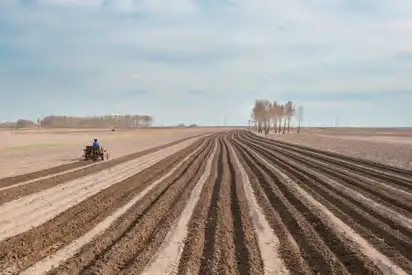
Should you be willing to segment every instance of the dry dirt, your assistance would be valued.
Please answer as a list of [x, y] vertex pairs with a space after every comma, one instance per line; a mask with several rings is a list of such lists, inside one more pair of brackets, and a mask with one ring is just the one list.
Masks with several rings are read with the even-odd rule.
[[412, 130], [408, 129], [355, 129], [332, 129], [334, 128], [326, 129], [309, 128], [303, 129], [301, 134], [297, 134], [294, 128], [290, 134], [281, 135], [270, 134], [268, 137], [278, 140], [309, 147], [354, 157], [373, 161], [393, 166], [411, 170], [412, 168]]
[[99, 139], [102, 146], [108, 150], [110, 159], [117, 158], [131, 153], [140, 151], [151, 148], [183, 138], [201, 134], [219, 131], [219, 128], [185, 128], [169, 129], [145, 129], [117, 131], [115, 132], [99, 130], [60, 130], [56, 129], [48, 130], [0, 130], [0, 178], [8, 177], [13, 175], [22, 174], [59, 165], [71, 163], [79, 161], [82, 155], [82, 149], [91, 143], [95, 137]]
[[412, 172], [363, 160], [283, 143], [242, 131], [234, 130], [189, 138], [113, 160], [109, 166], [107, 161], [73, 172], [73, 167], [61, 166], [48, 171], [49, 175], [45, 179], [45, 172], [3, 180], [3, 200], [0, 204], [0, 274], [262, 274], [412, 274]]

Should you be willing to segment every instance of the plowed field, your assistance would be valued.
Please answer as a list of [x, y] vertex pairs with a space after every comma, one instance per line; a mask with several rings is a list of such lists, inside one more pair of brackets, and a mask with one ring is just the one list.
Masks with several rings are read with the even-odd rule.
[[245, 131], [230, 131], [190, 138], [128, 156], [95, 164], [79, 162], [20, 176], [0, 179], [0, 274], [268, 274], [412, 274], [412, 172], [380, 164], [267, 139]]

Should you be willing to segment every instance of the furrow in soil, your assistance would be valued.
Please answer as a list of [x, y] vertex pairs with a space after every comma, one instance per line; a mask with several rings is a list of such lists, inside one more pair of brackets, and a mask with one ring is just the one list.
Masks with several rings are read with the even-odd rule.
[[218, 186], [216, 182], [220, 181], [222, 170], [222, 146], [220, 137], [217, 143], [217, 153], [213, 159], [211, 172], [202, 189], [199, 200], [195, 208], [188, 226], [188, 234], [185, 241], [183, 250], [178, 269], [180, 270], [179, 274], [199, 274], [199, 268], [201, 263], [204, 247], [205, 249], [206, 229], [214, 230], [216, 226], [215, 220], [212, 219], [212, 211], [215, 210], [216, 206], [211, 204], [212, 201], [217, 202], [218, 190]]
[[338, 153], [317, 149], [302, 145], [288, 143], [288, 142], [279, 140], [269, 139], [263, 137], [249, 132], [242, 131], [242, 133], [254, 139], [263, 141], [267, 143], [275, 144], [281, 146], [288, 147], [292, 150], [297, 150], [304, 151], [308, 153], [316, 154], [320, 155], [324, 157], [329, 157], [344, 162], [353, 164], [374, 171], [382, 172], [388, 174], [388, 175], [393, 174], [392, 175], [400, 178], [407, 179], [407, 181], [411, 182], [412, 170], [406, 169], [384, 164], [379, 162], [353, 157]]
[[[358, 178], [351, 176], [351, 171], [347, 170], [343, 172], [339, 172], [337, 167], [327, 168], [328, 164], [318, 164], [313, 160], [305, 160], [304, 158], [295, 156], [289, 153], [273, 150], [268, 151], [274, 161], [281, 161], [285, 163], [298, 165], [305, 168], [303, 172], [310, 172], [320, 174], [325, 176], [337, 183], [341, 189], [349, 190], [352, 193], [351, 196], [358, 199], [359, 203], [373, 205], [373, 207], [379, 206], [389, 219], [393, 218], [395, 223], [399, 220], [408, 230], [412, 229], [412, 212], [410, 211], [412, 207], [412, 202], [404, 197], [412, 197], [397, 193], [379, 190], [379, 184], [370, 179], [367, 180]], [[252, 146], [260, 146], [260, 148], [270, 148], [266, 144], [247, 140], [248, 144]]]
[[249, 210], [241, 181], [241, 175], [228, 148], [229, 142], [225, 136], [220, 142], [219, 156], [215, 163], [215, 174], [211, 175], [210, 180], [205, 184], [189, 225], [189, 233], [186, 240], [179, 266], [179, 274], [264, 274], [264, 269], [259, 250], [255, 231], [249, 214]]
[[124, 180], [145, 169], [153, 165], [157, 162], [181, 150], [194, 143], [196, 140], [190, 140], [167, 149], [151, 154], [140, 159], [134, 160], [118, 166], [111, 170], [106, 170], [101, 173], [84, 177], [80, 179], [69, 182], [10, 202], [0, 206], [0, 212], [2, 219], [0, 222], [0, 239], [4, 239], [24, 232], [34, 226], [38, 226], [51, 219], [73, 206], [83, 201], [104, 189]]
[[231, 142], [227, 135], [225, 137], [225, 148], [228, 153], [228, 167], [231, 177], [231, 209], [233, 221], [234, 239], [239, 274], [264, 274], [263, 264], [257, 242], [257, 238], [249, 212], [250, 212], [242, 182], [242, 175], [236, 162], [233, 150], [228, 150]]
[[271, 146], [261, 142], [259, 143], [254, 142], [254, 143], [263, 145], [272, 151], [289, 158], [302, 164], [313, 170], [315, 170], [328, 175], [348, 186], [359, 193], [361, 193], [374, 200], [390, 207], [396, 207], [398, 211], [402, 212], [406, 215], [410, 215], [412, 219], [412, 189], [409, 189], [397, 186], [389, 181], [384, 183], [373, 179], [358, 176], [357, 173], [349, 169], [343, 169], [335, 164], [327, 162], [320, 161], [316, 159], [284, 150], [279, 150], [279, 148]]
[[[58, 166], [30, 173], [0, 179], [0, 197], [15, 198], [43, 190], [49, 187], [64, 183], [70, 180], [76, 179], [90, 174], [99, 172], [103, 170], [143, 156], [153, 153], [189, 140], [194, 138], [197, 139], [202, 135], [198, 135], [178, 140], [164, 145], [163, 145], [134, 153], [111, 160], [93, 164], [93, 161], [79, 161]], [[0, 202], [0, 204], [9, 201], [3, 198]], [[26, 185], [30, 185], [23, 189], [19, 186], [28, 184]], [[18, 193], [19, 189], [22, 193]], [[8, 190], [8, 193], [3, 191]]]
[[238, 149], [246, 163], [245, 167], [249, 167], [251, 175], [255, 176], [251, 179], [256, 183], [252, 185], [255, 191], [262, 200], [258, 200], [270, 222], [273, 229], [281, 238], [283, 244], [281, 254], [289, 270], [298, 274], [348, 274], [347, 271], [323, 242], [309, 222], [305, 220], [288, 200], [283, 195], [277, 186], [276, 178], [272, 178], [259, 164], [257, 160], [244, 147], [237, 144]]
[[[10, 238], [0, 243], [0, 266], [7, 266], [11, 263], [18, 264], [21, 268], [25, 268], [60, 249], [81, 236], [92, 228], [117, 209], [128, 202], [142, 190], [161, 177], [171, 169], [176, 162], [182, 161], [187, 154], [198, 148], [203, 141], [199, 141], [185, 149], [169, 157], [133, 176], [98, 193], [86, 200], [70, 208], [51, 220], [26, 232]], [[204, 147], [210, 143], [210, 139], [206, 144], [202, 145]]]
[[[351, 209], [341, 204], [341, 200], [336, 200], [336, 198], [328, 203], [326, 199], [321, 200], [322, 196], [315, 192], [304, 192], [307, 181], [315, 185], [316, 181], [308, 181], [301, 178], [297, 185], [293, 180], [288, 180], [288, 186], [301, 198], [300, 200], [310, 207], [308, 207], [314, 211], [318, 211], [319, 216], [324, 217], [324, 221], [336, 235], [339, 239], [343, 240], [350, 251], [352, 251], [353, 255], [361, 261], [363, 259], [365, 267], [372, 268], [371, 264], [379, 268], [379, 272], [386, 272], [386, 269], [398, 270], [401, 274], [406, 274], [405, 271], [396, 266], [393, 261], [377, 250], [360, 235], [352, 230], [348, 225], [354, 225], [347, 220], [340, 220], [331, 212], [326, 207], [334, 205], [340, 206], [341, 212]], [[280, 169], [286, 173], [285, 163], [278, 159], [273, 158], [274, 154], [267, 154], [270, 150], [265, 146], [256, 147], [251, 146], [255, 152], [259, 152], [259, 158], [265, 157], [265, 164], [270, 162], [272, 163], [265, 166], [270, 166], [273, 173], [272, 177], [277, 177], [284, 178], [286, 175], [280, 176]], [[295, 180], [303, 171], [308, 171], [304, 168], [300, 167], [296, 167], [295, 169], [289, 171], [288, 176]], [[348, 262], [349, 258], [343, 254], [346, 264], [353, 264], [353, 262]], [[410, 265], [403, 259], [402, 269]], [[357, 273], [356, 266], [353, 267]], [[314, 200], [316, 199], [321, 199], [318, 201]], [[343, 223], [348, 221], [348, 224]], [[324, 195], [326, 192], [320, 194]], [[288, 164], [290, 167], [290, 161]], [[326, 203], [324, 205], [320, 203]]]
[[[165, 214], [147, 239], [146, 243], [142, 244], [138, 253], [128, 261], [127, 265], [119, 273], [120, 275], [137, 274], [141, 273], [149, 263], [166, 239], [168, 232], [172, 231], [178, 221], [179, 216], [181, 216], [188, 201], [197, 184], [203, 175], [210, 171], [206, 171], [207, 163], [213, 157], [215, 147], [210, 146], [209, 149], [206, 153], [200, 155], [192, 167], [191, 167], [176, 181], [175, 185], [182, 184], [182, 188], [178, 190], [169, 210]], [[179, 245], [179, 239], [172, 239], [173, 246]], [[154, 272], [154, 274], [167, 274], [167, 272]], [[167, 253], [162, 255], [166, 258], [170, 256]], [[168, 191], [168, 195], [173, 192]]]
[[261, 156], [261, 151], [258, 157], [255, 151], [243, 145], [242, 146], [245, 151], [252, 150], [246, 153], [255, 164], [255, 172], [259, 174], [263, 179], [258, 182], [263, 183], [263, 187], [273, 207], [277, 210], [283, 221], [287, 225], [290, 232], [301, 250], [301, 255], [315, 274], [380, 274], [379, 270], [374, 266], [371, 261], [358, 252], [351, 242], [347, 240], [330, 228], [330, 223], [320, 218], [319, 213], [305, 204], [301, 197], [290, 189], [290, 183], [286, 181], [266, 165]]
[[233, 238], [234, 229], [233, 228], [233, 220], [231, 208], [231, 177], [228, 165], [228, 153], [222, 137], [221, 144], [222, 155], [219, 159], [219, 176], [215, 184], [214, 190], [208, 216], [209, 223], [206, 228], [205, 239], [206, 246], [204, 247], [200, 269], [200, 274], [236, 274], [236, 270], [238, 269], [235, 249], [235, 244]]
[[217, 146], [215, 146], [212, 155], [208, 158], [205, 170], [200, 178], [197, 182], [184, 209], [175, 225], [171, 227], [166, 237], [161, 246], [144, 270], [143, 274], [178, 274], [178, 269], [179, 261], [183, 252], [184, 242], [188, 232], [188, 223], [193, 213], [194, 208], [199, 200], [201, 191], [205, 182], [209, 179], [211, 172], [212, 162], [215, 158], [217, 151]]
[[[346, 190], [337, 188], [338, 183], [334, 183], [331, 179], [312, 170], [307, 171], [290, 160], [282, 160], [278, 154], [276, 158], [268, 156], [274, 166], [275, 165], [281, 169], [297, 182], [298, 182], [300, 187], [310, 194], [324, 205], [340, 219], [357, 231], [363, 237], [376, 247], [378, 250], [404, 269], [409, 272], [412, 272], [412, 264], [410, 260], [412, 258], [411, 249], [412, 245], [411, 232], [400, 224], [400, 219], [395, 216], [390, 219], [381, 214], [382, 207], [375, 203], [366, 208], [355, 200], [357, 193], [350, 193]], [[266, 148], [261, 145], [261, 149]]]
[[[280, 256], [279, 249], [280, 251], [280, 243], [279, 239], [275, 234], [264, 215], [263, 211], [259, 206], [255, 195], [251, 186], [251, 182], [235, 151], [232, 144], [230, 150], [237, 167], [239, 168], [242, 184], [242, 188], [245, 194], [248, 206], [250, 219], [252, 220], [253, 225], [253, 229], [256, 233], [258, 248], [255, 253], [257, 261], [259, 254], [263, 265], [263, 274], [290, 274], [288, 269], [286, 267], [284, 261]], [[251, 274], [257, 274], [258, 270], [254, 270]], [[248, 246], [254, 247], [252, 243]], [[253, 234], [248, 236], [254, 236]]]
[[344, 167], [360, 174], [363, 174], [376, 179], [380, 179], [399, 184], [401, 186], [412, 188], [412, 171], [393, 167], [382, 164], [350, 157], [342, 155], [310, 148], [298, 145], [294, 145], [283, 142], [268, 139], [247, 133], [248, 136], [265, 143], [274, 145], [279, 148], [284, 148], [291, 152], [297, 152], [303, 155], [310, 156], [330, 163], [334, 163], [342, 167]]
[[182, 196], [191, 191], [192, 178], [198, 176], [203, 165], [204, 160], [211, 152], [212, 145], [210, 141], [202, 150], [193, 151], [183, 162], [177, 165], [176, 169], [149, 186], [132, 200], [133, 204], [129, 204], [127, 208], [116, 214], [116, 218], [112, 220], [111, 224], [106, 224], [106, 230], [99, 235], [91, 235], [88, 242], [84, 242], [80, 248], [71, 251], [70, 256], [56, 268], [52, 270], [47, 274], [117, 274], [122, 270], [136, 267], [136, 260], [144, 263], [150, 259], [150, 255], [155, 252], [158, 245], [164, 237], [165, 233], [182, 207]]
[[409, 171], [358, 159], [275, 141], [241, 130], [232, 130], [189, 138], [103, 163], [73, 163], [0, 181], [0, 274], [27, 275], [36, 274], [63, 275], [80, 274], [84, 275], [111, 274], [175, 275], [216, 274], [239, 275], [247, 274], [266, 275], [295, 274], [299, 275], [360, 274], [380, 275], [399, 274], [412, 274], [412, 175]]

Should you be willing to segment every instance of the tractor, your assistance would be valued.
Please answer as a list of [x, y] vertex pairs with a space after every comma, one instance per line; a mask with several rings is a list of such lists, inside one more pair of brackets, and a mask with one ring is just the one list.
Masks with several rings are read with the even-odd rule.
[[108, 154], [105, 149], [101, 148], [103, 147], [93, 146], [86, 146], [86, 147], [84, 150], [83, 148], [84, 154], [83, 156], [85, 160], [91, 160], [96, 161], [100, 159], [101, 160], [108, 159]]

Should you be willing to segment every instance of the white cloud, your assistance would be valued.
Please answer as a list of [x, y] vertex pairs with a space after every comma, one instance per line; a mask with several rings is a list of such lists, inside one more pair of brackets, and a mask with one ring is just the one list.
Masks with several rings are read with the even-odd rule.
[[70, 5], [89, 6], [100, 6], [103, 2], [103, 0], [39, 0], [39, 3], [42, 4], [51, 4], [66, 5]]
[[[248, 93], [253, 92], [260, 96], [274, 97], [278, 94], [288, 91], [305, 93], [324, 92], [328, 93], [407, 90], [412, 87], [412, 79], [408, 74], [412, 69], [412, 63], [395, 57], [412, 49], [412, 20], [406, 11], [412, 11], [412, 2], [404, 0], [386, 0], [358, 2], [354, 0], [306, 1], [255, 0], [219, 1], [169, 0], [39, 0], [37, 7], [23, 7], [1, 1], [0, 6], [0, 29], [3, 14], [8, 24], [21, 32], [13, 32], [13, 38], [0, 35], [0, 43], [8, 43], [26, 55], [16, 54], [14, 61], [0, 66], [0, 77], [7, 80], [0, 84], [0, 88], [19, 87], [24, 92], [29, 87], [41, 91], [58, 87], [67, 93], [75, 89], [82, 93], [112, 95], [120, 94], [124, 90], [140, 89], [149, 91], [167, 104], [170, 99], [183, 100], [189, 90], [207, 91], [216, 98], [231, 98], [226, 95], [241, 94], [235, 99], [241, 107], [256, 96]], [[25, 78], [17, 72], [29, 66], [50, 71], [50, 75], [32, 79], [23, 86], [19, 84]], [[69, 78], [68, 85], [60, 85], [60, 80]]]
[[193, 1], [189, 0], [175, 0], [171, 1], [155, 0], [143, 0], [138, 3], [139, 10], [146, 11], [157, 14], [191, 14], [196, 12], [197, 10], [196, 6]]
[[107, 7], [112, 8], [117, 11], [125, 12], [129, 13], [134, 12], [142, 12], [159, 16], [169, 16], [172, 14], [177, 15], [188, 14], [192, 14], [197, 12], [197, 8], [194, 1], [188, 0], [172, 0], [168, 1], [158, 0], [103, 0], [102, 5]]

